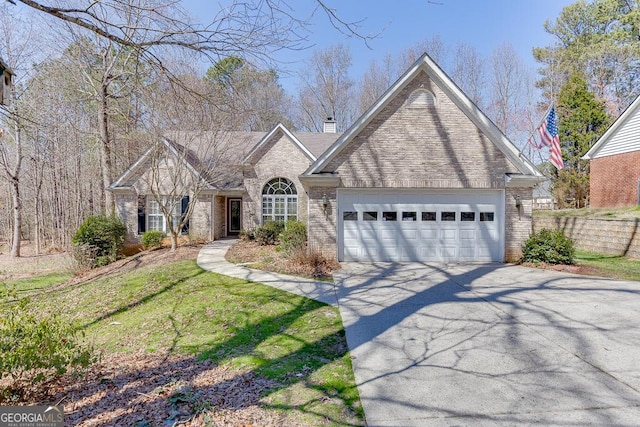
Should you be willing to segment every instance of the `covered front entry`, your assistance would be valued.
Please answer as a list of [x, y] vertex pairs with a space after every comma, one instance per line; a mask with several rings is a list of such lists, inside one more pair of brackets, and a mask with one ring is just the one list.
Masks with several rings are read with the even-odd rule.
[[227, 198], [227, 211], [226, 215], [227, 219], [227, 235], [232, 236], [238, 235], [240, 233], [242, 226], [242, 198]]
[[339, 189], [338, 194], [338, 257], [340, 261], [385, 261], [484, 262], [504, 260], [504, 192], [500, 190], [456, 190], [440, 191], [384, 189], [366, 190]]

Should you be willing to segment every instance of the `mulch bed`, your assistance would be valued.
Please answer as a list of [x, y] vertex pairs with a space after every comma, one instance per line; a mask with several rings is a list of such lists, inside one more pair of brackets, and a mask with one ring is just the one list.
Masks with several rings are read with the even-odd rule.
[[336, 260], [315, 252], [307, 253], [305, 248], [293, 254], [288, 254], [278, 250], [278, 247], [273, 245], [263, 246], [258, 245], [255, 241], [243, 240], [238, 240], [228, 251], [225, 258], [230, 262], [237, 264], [242, 264], [252, 268], [303, 277], [312, 278], [320, 280], [332, 280], [332, 276], [333, 272], [339, 269], [340, 265]]

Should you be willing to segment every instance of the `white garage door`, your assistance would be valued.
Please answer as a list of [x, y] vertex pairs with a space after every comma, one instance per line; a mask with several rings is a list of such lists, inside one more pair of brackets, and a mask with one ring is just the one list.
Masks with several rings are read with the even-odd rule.
[[338, 190], [338, 248], [340, 261], [425, 261], [448, 262], [502, 261], [504, 257], [504, 193], [500, 191], [470, 191], [436, 192], [361, 190]]

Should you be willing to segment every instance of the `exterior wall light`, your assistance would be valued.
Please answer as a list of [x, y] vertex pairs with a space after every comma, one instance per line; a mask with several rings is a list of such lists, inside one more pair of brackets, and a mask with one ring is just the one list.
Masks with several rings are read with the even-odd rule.
[[322, 201], [323, 210], [326, 215], [326, 212], [329, 204], [329, 202], [328, 198], [326, 194], [323, 194]]
[[516, 208], [520, 208], [522, 204], [521, 196], [519, 195], [514, 195], [515, 203]]

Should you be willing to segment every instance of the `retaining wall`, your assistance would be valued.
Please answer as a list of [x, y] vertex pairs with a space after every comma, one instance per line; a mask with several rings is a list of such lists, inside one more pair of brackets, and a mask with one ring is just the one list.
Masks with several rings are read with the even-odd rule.
[[562, 229], [566, 236], [572, 239], [577, 249], [604, 254], [623, 255], [633, 259], [640, 259], [640, 218], [620, 219], [601, 219], [574, 217], [541, 217], [533, 216], [533, 232], [538, 231], [543, 228]]

